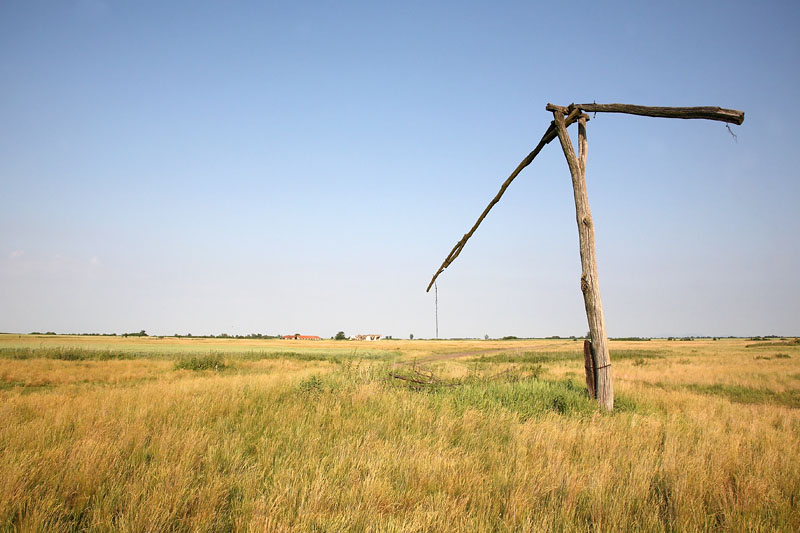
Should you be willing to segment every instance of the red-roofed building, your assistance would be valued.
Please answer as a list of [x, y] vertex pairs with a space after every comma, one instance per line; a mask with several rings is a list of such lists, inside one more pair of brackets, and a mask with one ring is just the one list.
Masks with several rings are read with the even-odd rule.
[[380, 334], [358, 334], [351, 337], [351, 340], [355, 340], [364, 341], [362, 340], [371, 341], [375, 341], [380, 339], [382, 335]]
[[321, 337], [317, 336], [303, 335], [295, 334], [297, 335], [285, 335], [281, 338], [291, 340], [322, 340]]

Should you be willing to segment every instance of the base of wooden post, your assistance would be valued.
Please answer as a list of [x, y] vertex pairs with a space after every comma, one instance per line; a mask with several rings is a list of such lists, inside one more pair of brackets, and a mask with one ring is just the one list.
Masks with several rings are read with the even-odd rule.
[[594, 363], [592, 353], [592, 342], [587, 338], [584, 342], [584, 347], [585, 373], [586, 383], [589, 395], [591, 398], [596, 399], [595, 374]]

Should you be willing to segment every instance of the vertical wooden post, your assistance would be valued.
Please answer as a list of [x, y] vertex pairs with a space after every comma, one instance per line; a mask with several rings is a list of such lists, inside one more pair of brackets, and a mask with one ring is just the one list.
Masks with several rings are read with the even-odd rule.
[[[582, 270], [581, 285], [591, 338], [591, 349], [594, 365], [594, 369], [596, 398], [602, 407], [608, 410], [613, 410], [614, 398], [609, 352], [598, 279], [593, 222], [589, 205], [585, 179], [585, 173], [587, 150], [586, 127], [586, 115], [581, 115], [578, 119], [578, 135], [579, 157], [576, 156], [566, 129], [564, 114], [559, 109], [553, 112], [557, 134], [567, 161], [572, 179], [579, 237]], [[571, 107], [570, 114], [581, 111]]]

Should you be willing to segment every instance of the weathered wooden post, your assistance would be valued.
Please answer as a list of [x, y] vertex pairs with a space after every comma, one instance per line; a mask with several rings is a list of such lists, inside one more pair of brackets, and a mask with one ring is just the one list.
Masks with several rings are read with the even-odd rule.
[[[744, 119], [744, 111], [712, 107], [655, 107], [624, 104], [592, 104], [575, 104], [565, 107], [547, 104], [546, 109], [554, 114], [554, 118], [538, 144], [522, 161], [501, 186], [499, 191], [486, 207], [470, 230], [457, 242], [430, 281], [427, 291], [431, 288], [439, 275], [458, 257], [467, 241], [474, 233], [493, 206], [496, 205], [510, 184], [524, 168], [528, 166], [544, 147], [555, 139], [559, 139], [569, 167], [572, 179], [579, 237], [582, 272], [581, 285], [591, 338], [585, 342], [584, 349], [587, 387], [591, 396], [596, 398], [605, 409], [613, 410], [614, 400], [610, 358], [601, 298], [599, 288], [595, 247], [594, 226], [589, 205], [585, 179], [587, 148], [586, 123], [590, 118], [582, 112], [594, 112], [621, 113], [652, 117], [713, 120], [741, 125]], [[578, 153], [577, 158], [566, 128], [574, 122], [578, 122]]]
[[[585, 177], [587, 151], [586, 122], [588, 118], [573, 106], [566, 109], [548, 104], [547, 109], [553, 112], [556, 131], [568, 164], [572, 179], [579, 239], [582, 272], [580, 280], [591, 339], [590, 346], [593, 365], [593, 380], [595, 396], [600, 404], [607, 410], [613, 409], [614, 397], [607, 337], [599, 285], [595, 246], [594, 226], [588, 199]], [[578, 113], [578, 158], [576, 156], [565, 125], [565, 115]]]

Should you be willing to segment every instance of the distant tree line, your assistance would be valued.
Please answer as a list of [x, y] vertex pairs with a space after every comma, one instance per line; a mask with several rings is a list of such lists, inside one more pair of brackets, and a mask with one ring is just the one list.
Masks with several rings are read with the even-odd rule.
[[280, 338], [281, 334], [273, 335], [258, 333], [253, 333], [246, 335], [231, 335], [223, 332], [217, 335], [210, 334], [206, 335], [194, 335], [190, 333], [184, 334], [174, 334], [173, 337], [180, 338], [213, 338], [236, 339], [271, 339]]
[[[281, 334], [274, 335], [258, 333], [253, 333], [246, 335], [231, 335], [223, 332], [219, 334], [194, 335], [190, 333], [183, 334], [175, 333], [172, 337], [179, 338], [213, 338], [236, 339], [271, 339], [282, 338]], [[773, 339], [785, 339], [790, 337], [775, 335], [769, 335], [748, 337], [744, 336], [687, 336], [683, 337], [673, 336], [665, 337], [670, 341], [691, 341], [697, 339], [710, 339], [714, 340], [725, 339], [746, 339], [754, 341], [763, 341]], [[118, 333], [58, 333], [51, 331], [44, 332], [32, 331], [30, 335], [116, 336]], [[620, 341], [651, 341], [652, 337], [634, 337], [610, 337], [609, 340]], [[588, 332], [585, 336], [575, 336], [563, 337], [556, 335], [540, 338], [547, 339], [577, 340], [590, 337]], [[144, 329], [137, 332], [131, 332], [118, 334], [123, 337], [150, 337]], [[512, 335], [500, 337], [500, 340], [535, 340], [537, 337], [519, 337]], [[343, 331], [339, 331], [332, 339], [343, 340], [348, 339]], [[464, 340], [472, 338], [451, 338], [439, 340]], [[411, 333], [408, 338], [412, 340], [416, 337]], [[390, 340], [393, 336], [385, 336], [384, 339]], [[490, 340], [488, 334], [483, 339]]]
[[[258, 333], [253, 333], [246, 335], [231, 335], [224, 333], [217, 335], [210, 334], [206, 335], [192, 335], [191, 333], [181, 334], [175, 333], [172, 337], [181, 338], [232, 338], [239, 339], [269, 339], [280, 338], [282, 335], [273, 335]], [[28, 334], [32, 335], [49, 335], [82, 336], [111, 336], [134, 337], [151, 337], [144, 329], [137, 332], [128, 332], [120, 334], [114, 333], [58, 333], [51, 331], [43, 332], [33, 331]], [[163, 336], [158, 336], [158, 338], [163, 338]]]

